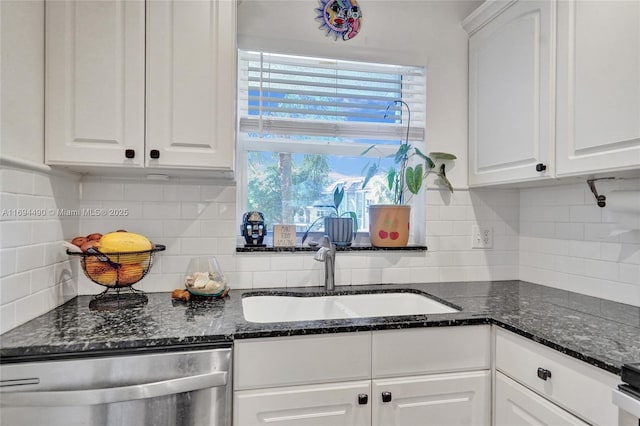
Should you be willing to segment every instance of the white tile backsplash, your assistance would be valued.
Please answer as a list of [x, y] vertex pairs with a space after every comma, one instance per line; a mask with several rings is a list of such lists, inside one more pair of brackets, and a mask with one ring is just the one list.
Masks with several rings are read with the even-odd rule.
[[[640, 306], [640, 230], [619, 233], [621, 225], [610, 220], [606, 208], [599, 208], [585, 183], [520, 190], [520, 212], [519, 277], [523, 280], [625, 303]], [[609, 182], [606, 189], [611, 190], [619, 187], [640, 189], [640, 180], [631, 179], [620, 182]], [[568, 220], [564, 214], [568, 211]]]
[[[0, 170], [0, 208], [5, 214], [0, 222], [0, 306], [0, 333], [8, 330], [48, 311], [77, 294], [77, 271], [72, 270], [59, 240], [72, 238], [78, 234], [79, 221], [59, 215], [58, 208], [74, 210], [79, 206], [79, 184], [76, 178], [3, 166]], [[27, 209], [17, 214], [10, 213], [12, 208]]]
[[[96, 294], [104, 289], [83, 277], [76, 259], [71, 260], [59, 247], [58, 239], [93, 233], [125, 229], [147, 235], [152, 241], [167, 245], [167, 250], [158, 254], [151, 273], [135, 287], [148, 292], [170, 291], [181, 286], [190, 257], [204, 255], [216, 256], [232, 288], [319, 286], [323, 284], [323, 264], [312, 259], [312, 253], [235, 253], [238, 231], [235, 185], [199, 181], [148, 182], [142, 179], [84, 178], [80, 183], [70, 178], [16, 170], [2, 170], [2, 177], [19, 184], [15, 187], [2, 183], [1, 201], [9, 208], [19, 204], [70, 209], [126, 210], [126, 214], [70, 217], [4, 218], [0, 223], [1, 241], [0, 284], [2, 332], [55, 306], [75, 294]], [[633, 233], [610, 235], [619, 227], [593, 203], [592, 196], [581, 184], [542, 188], [459, 190], [452, 194], [429, 190], [425, 207], [426, 252], [339, 252], [336, 261], [336, 284], [343, 285], [519, 279], [640, 306], [640, 236]], [[493, 249], [471, 249], [471, 227], [476, 224], [491, 227], [494, 234]]]

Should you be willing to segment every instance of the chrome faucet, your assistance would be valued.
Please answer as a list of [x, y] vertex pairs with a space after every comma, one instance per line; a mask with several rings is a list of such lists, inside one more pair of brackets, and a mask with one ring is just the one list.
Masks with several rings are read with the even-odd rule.
[[325, 270], [325, 291], [331, 291], [335, 290], [335, 262], [336, 248], [334, 244], [330, 241], [329, 237], [325, 235], [322, 240], [320, 247], [314, 256], [314, 260], [324, 262]]

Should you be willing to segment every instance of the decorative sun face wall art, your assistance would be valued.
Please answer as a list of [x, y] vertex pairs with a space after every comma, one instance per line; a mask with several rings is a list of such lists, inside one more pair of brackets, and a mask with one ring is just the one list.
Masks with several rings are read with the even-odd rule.
[[326, 36], [333, 35], [335, 39], [349, 40], [355, 37], [360, 31], [362, 22], [362, 12], [356, 0], [319, 0], [321, 6], [316, 9], [318, 13], [317, 19], [320, 23], [320, 29], [326, 31]]

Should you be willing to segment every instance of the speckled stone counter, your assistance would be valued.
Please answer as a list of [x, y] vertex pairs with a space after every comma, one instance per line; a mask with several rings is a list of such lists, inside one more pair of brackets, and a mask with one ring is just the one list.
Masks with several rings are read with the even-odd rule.
[[[261, 291], [233, 290], [225, 300], [172, 301], [168, 293], [148, 294], [148, 302], [141, 306], [111, 311], [89, 309], [90, 296], [80, 296], [46, 314], [0, 336], [0, 356], [2, 362], [15, 362], [55, 357], [80, 356], [138, 350], [201, 347], [229, 343], [236, 339], [307, 334], [329, 333], [401, 328], [495, 324], [618, 375], [622, 363], [640, 361], [640, 308], [524, 282], [514, 281], [482, 282], [337, 287], [337, 293], [395, 291], [423, 292], [461, 308], [462, 312], [442, 314], [258, 324], [247, 322], [243, 317], [241, 299]], [[265, 290], [270, 294], [275, 291], [281, 294], [297, 293], [302, 296], [322, 293], [319, 287]]]

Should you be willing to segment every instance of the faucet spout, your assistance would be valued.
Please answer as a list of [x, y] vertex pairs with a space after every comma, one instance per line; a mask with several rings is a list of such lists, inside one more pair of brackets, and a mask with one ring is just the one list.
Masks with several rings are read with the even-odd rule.
[[335, 290], [335, 261], [336, 247], [330, 240], [328, 236], [324, 236], [319, 248], [314, 256], [314, 260], [324, 262], [325, 276], [325, 291], [331, 291]]

